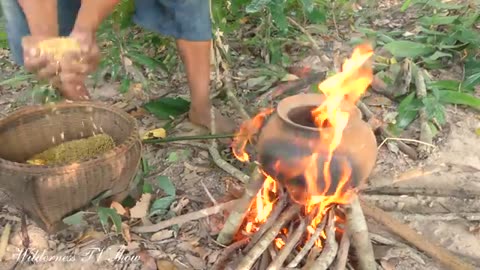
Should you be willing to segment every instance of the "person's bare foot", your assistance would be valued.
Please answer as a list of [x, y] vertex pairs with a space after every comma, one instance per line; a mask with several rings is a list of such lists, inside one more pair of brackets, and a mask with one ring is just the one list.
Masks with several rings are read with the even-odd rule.
[[[193, 108], [190, 109], [189, 114], [189, 119], [192, 123], [206, 128], [211, 131], [211, 113], [209, 107], [203, 107], [207, 109], [196, 110]], [[236, 126], [234, 121], [224, 116], [219, 112], [215, 108], [215, 134], [233, 134], [236, 130]], [[224, 145], [229, 145], [232, 143], [232, 139], [228, 138], [224, 138], [222, 139], [218, 139], [219, 142]]]
[[[215, 108], [215, 128], [216, 134], [230, 134], [236, 132], [236, 126], [234, 121], [224, 116], [219, 112]], [[210, 111], [208, 107], [205, 109], [197, 110], [193, 108], [190, 109], [189, 114], [189, 120], [194, 124], [199, 125], [208, 129], [211, 130], [211, 116]]]

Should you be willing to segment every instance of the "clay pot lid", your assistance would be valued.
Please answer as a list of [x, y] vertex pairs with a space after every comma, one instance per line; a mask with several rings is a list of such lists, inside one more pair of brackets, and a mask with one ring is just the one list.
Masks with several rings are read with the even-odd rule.
[[[294, 122], [289, 115], [292, 111], [292, 110], [304, 107], [317, 107], [323, 103], [326, 97], [322, 94], [314, 93], [307, 93], [305, 94], [300, 94], [287, 97], [280, 101], [277, 107], [277, 113], [280, 118], [285, 122], [298, 128], [314, 131], [318, 131], [318, 128], [304, 125]], [[355, 106], [347, 102], [342, 102], [341, 105], [344, 111], [350, 111], [350, 118], [361, 116], [360, 110]]]

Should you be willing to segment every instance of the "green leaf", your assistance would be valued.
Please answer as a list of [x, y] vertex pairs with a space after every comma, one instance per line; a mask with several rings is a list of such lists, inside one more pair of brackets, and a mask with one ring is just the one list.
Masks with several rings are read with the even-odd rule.
[[460, 88], [460, 82], [456, 80], [441, 80], [439, 81], [434, 81], [428, 84], [428, 88], [435, 88], [439, 90], [453, 90], [458, 91]]
[[436, 60], [443, 57], [450, 57], [451, 59], [452, 55], [453, 54], [448, 53], [445, 53], [440, 51], [436, 51], [435, 53], [428, 57], [428, 59], [432, 60]]
[[433, 53], [435, 50], [433, 46], [415, 42], [409, 41], [395, 41], [385, 45], [384, 48], [394, 55], [396, 57], [409, 57], [414, 58], [420, 56], [424, 56]]
[[313, 9], [313, 10], [306, 13], [308, 20], [314, 24], [320, 24], [326, 22], [326, 14], [324, 10], [322, 10], [318, 7], [317, 7]]
[[131, 58], [132, 61], [137, 63], [138, 64], [145, 66], [150, 69], [155, 70], [160, 69], [164, 71], [168, 71], [166, 65], [161, 62], [157, 60], [140, 53], [133, 51], [128, 51], [127, 55]]
[[456, 91], [442, 90], [444, 91], [439, 91], [439, 98], [441, 103], [455, 104], [460, 105], [465, 105], [471, 107], [475, 109], [480, 110], [480, 98], [478, 98], [472, 95], [465, 93]]
[[[278, 27], [281, 32], [286, 33], [287, 33], [288, 29], [288, 23], [287, 18], [284, 11], [285, 5], [283, 0], [273, 0], [275, 1], [269, 3], [269, 8], [272, 16], [271, 17], [273, 24]], [[280, 3], [277, 2], [282, 2]]]
[[79, 212], [64, 218], [63, 221], [65, 224], [73, 226], [74, 225], [88, 225], [84, 218], [85, 214], [85, 212], [83, 211], [79, 211]]
[[418, 0], [415, 2], [427, 5], [437, 9], [449, 9], [454, 10], [461, 9], [465, 7], [464, 5], [458, 4], [444, 3], [443, 1], [433, 0]]
[[400, 9], [402, 12], [405, 12], [408, 7], [410, 6], [411, 2], [411, 0], [405, 0]]
[[180, 98], [170, 98], [161, 98], [157, 100], [151, 101], [144, 105], [144, 108], [148, 111], [153, 114], [160, 119], [164, 120], [168, 120], [175, 117], [188, 112], [190, 106], [190, 102], [184, 99]]
[[464, 85], [474, 87], [479, 84], [480, 84], [480, 60], [478, 60], [472, 57], [469, 57], [465, 62], [464, 66], [465, 70], [465, 78]]
[[417, 116], [418, 112], [419, 109], [422, 103], [417, 99], [415, 97], [415, 93], [411, 93], [402, 100], [399, 105], [397, 109], [398, 110], [398, 114], [396, 118], [396, 127], [400, 129], [403, 129], [407, 127], [410, 123], [414, 121]]
[[108, 228], [108, 222], [109, 218], [112, 221], [116, 228], [117, 233], [121, 233], [122, 229], [121, 228], [121, 219], [120, 215], [116, 212], [116, 210], [111, 208], [99, 207], [97, 210], [98, 215], [101, 223], [104, 229]]
[[255, 13], [261, 11], [265, 6], [271, 2], [271, 0], [252, 0], [250, 4], [248, 5], [247, 6], [245, 10], [248, 13]]
[[122, 79], [121, 85], [119, 90], [121, 94], [127, 93], [130, 87], [131, 81], [129, 78], [126, 77]]
[[164, 176], [159, 176], [157, 179], [157, 184], [167, 195], [174, 196], [176, 195], [176, 189], [175, 187], [169, 178], [170, 177]]
[[453, 23], [457, 20], [459, 16], [443, 16], [438, 15], [434, 16], [430, 16], [432, 17], [426, 16], [425, 16], [419, 19], [419, 22], [425, 26], [438, 25], [448, 25]]
[[152, 194], [153, 192], [153, 188], [151, 184], [149, 183], [144, 183], [143, 186], [143, 192], [141, 193], [148, 193]]
[[429, 120], [436, 119], [440, 124], [444, 124], [446, 120], [445, 119], [444, 107], [443, 107], [441, 103], [440, 105], [436, 97], [432, 95], [430, 95], [423, 99], [422, 98], [422, 103], [423, 103]]
[[171, 204], [175, 201], [175, 196], [167, 196], [158, 199], [154, 201], [150, 209], [150, 216], [156, 215], [158, 214], [163, 215], [168, 212], [169, 209]]

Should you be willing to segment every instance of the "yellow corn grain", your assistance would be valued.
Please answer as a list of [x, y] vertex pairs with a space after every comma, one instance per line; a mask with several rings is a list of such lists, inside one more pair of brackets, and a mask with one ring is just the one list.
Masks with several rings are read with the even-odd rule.
[[48, 54], [53, 56], [54, 60], [59, 61], [61, 60], [65, 53], [72, 52], [76, 52], [80, 51], [80, 44], [74, 39], [66, 37], [56, 37], [58, 38], [53, 38], [45, 40], [39, 43], [38, 46], [41, 55]]

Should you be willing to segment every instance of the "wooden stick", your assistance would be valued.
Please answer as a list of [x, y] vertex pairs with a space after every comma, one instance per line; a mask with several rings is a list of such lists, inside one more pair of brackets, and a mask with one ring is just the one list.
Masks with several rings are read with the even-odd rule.
[[[420, 130], [420, 141], [428, 144], [432, 144], [433, 140], [433, 133], [429, 125], [429, 121], [426, 109], [424, 106], [421, 106], [419, 110]], [[423, 100], [427, 96], [427, 92], [426, 88], [425, 79], [421, 68], [417, 69], [415, 79], [416, 91], [416, 95], [419, 100]], [[418, 144], [417, 150], [419, 154], [419, 158], [426, 159], [431, 151], [431, 148], [426, 146], [422, 144]]]
[[442, 197], [454, 197], [464, 199], [476, 199], [480, 198], [480, 189], [465, 189], [460, 187], [448, 188], [422, 187], [400, 186], [388, 186], [369, 187], [362, 189], [362, 193], [371, 194], [378, 194], [396, 196], [407, 195], [412, 196], [423, 195], [421, 196]]
[[358, 196], [354, 194], [350, 203], [346, 208], [347, 230], [351, 238], [351, 242], [356, 252], [357, 257], [359, 261], [359, 270], [376, 270], [376, 265], [372, 245], [368, 233], [368, 227], [359, 202]]
[[361, 202], [362, 208], [366, 215], [385, 225], [388, 229], [427, 254], [440, 262], [450, 269], [455, 270], [474, 270], [475, 267], [454, 255], [446, 249], [438, 245], [433, 244], [430, 240], [419, 234], [407, 225], [393, 218], [389, 214], [378, 208], [362, 200]]
[[326, 240], [325, 245], [321, 253], [309, 269], [312, 270], [327, 270], [333, 262], [337, 254], [338, 248], [338, 244], [335, 238], [335, 229], [334, 212], [332, 208], [329, 213], [328, 217], [328, 221], [326, 229]]
[[224, 245], [228, 245], [232, 241], [234, 236], [238, 231], [251, 204], [252, 199], [259, 191], [262, 187], [264, 182], [264, 177], [262, 173], [256, 167], [252, 173], [251, 180], [244, 192], [243, 196], [239, 200], [234, 210], [230, 213], [228, 218], [223, 228], [219, 234], [217, 238], [218, 242]]
[[334, 269], [337, 270], [342, 270], [346, 269], [346, 268], [348, 257], [350, 246], [350, 239], [348, 233], [344, 232], [342, 236], [339, 247], [338, 252], [335, 263]]
[[231, 255], [237, 250], [242, 248], [243, 247], [248, 244], [249, 240], [248, 238], [244, 238], [244, 239], [238, 241], [232, 244], [225, 248], [220, 256], [212, 267], [211, 270], [223, 270], [227, 261], [229, 260]]
[[194, 212], [179, 216], [160, 222], [156, 224], [145, 226], [134, 227], [130, 230], [137, 233], [145, 233], [156, 232], [174, 225], [181, 225], [187, 222], [207, 217], [216, 214], [220, 212], [231, 208], [240, 202], [240, 199], [234, 200], [228, 202], [222, 203], [212, 207], [207, 208]]
[[296, 204], [290, 206], [279, 218], [276, 224], [267, 232], [264, 235], [259, 241], [256, 246], [249, 251], [244, 258], [240, 263], [237, 268], [237, 270], [250, 270], [252, 266], [253, 266], [255, 262], [274, 240], [283, 226], [295, 215], [299, 212], [300, 206]]
[[[416, 160], [418, 156], [417, 152], [412, 148], [401, 141], [396, 141], [397, 144], [400, 150], [404, 153], [408, 155], [411, 159]], [[369, 122], [371, 119], [375, 119], [374, 115], [370, 110], [362, 101], [358, 101], [356, 106], [360, 109], [362, 113], [367, 119]], [[379, 129], [383, 136], [391, 138], [395, 137], [386, 128], [381, 126]]]
[[293, 249], [297, 246], [302, 236], [305, 232], [310, 220], [305, 218], [304, 218], [300, 220], [300, 224], [289, 238], [287, 242], [283, 248], [282, 248], [277, 256], [268, 267], [267, 270], [278, 270], [282, 268], [283, 264], [288, 257], [291, 253]]
[[297, 267], [297, 266], [314, 245], [316, 240], [320, 237], [321, 232], [324, 230], [326, 224], [327, 218], [326, 219], [326, 214], [320, 224], [317, 225], [317, 227], [312, 235], [301, 250], [296, 256], [287, 266], [289, 268], [293, 268]]
[[248, 183], [250, 178], [245, 174], [241, 171], [229, 163], [224, 160], [220, 155], [217, 147], [216, 147], [212, 146], [210, 146], [208, 150], [210, 155], [211, 155], [212, 159], [217, 166], [237, 179], [243, 183]]
[[263, 235], [278, 219], [278, 218], [284, 209], [287, 203], [288, 199], [288, 195], [284, 193], [284, 194], [280, 195], [279, 199], [278, 200], [275, 204], [273, 209], [266, 221], [262, 224], [260, 228], [253, 236], [244, 251], [247, 253], [255, 246], [258, 241]]

